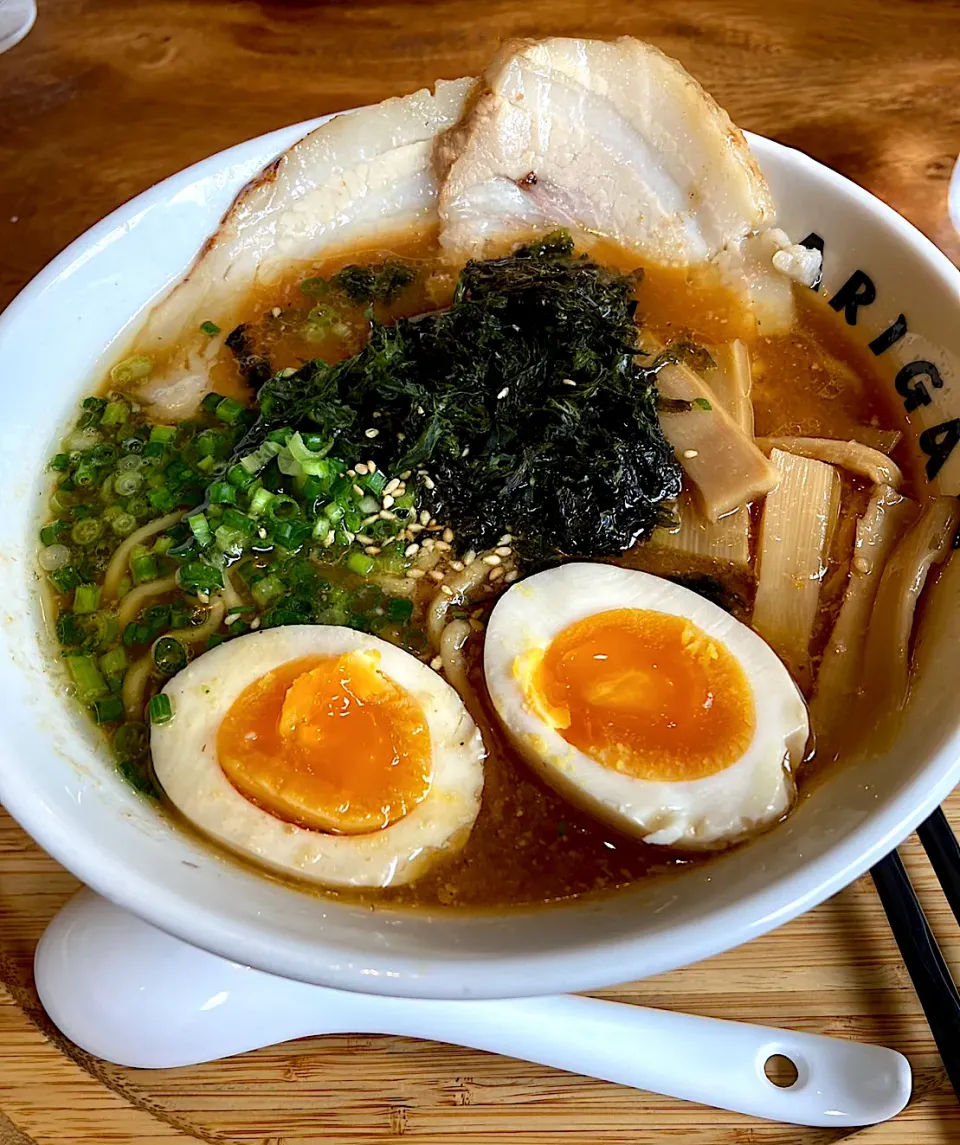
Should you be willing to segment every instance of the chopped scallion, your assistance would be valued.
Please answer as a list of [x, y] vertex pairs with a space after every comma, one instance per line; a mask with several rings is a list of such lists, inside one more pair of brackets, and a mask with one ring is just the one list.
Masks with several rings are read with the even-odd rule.
[[159, 671], [166, 676], [172, 676], [187, 666], [187, 654], [183, 645], [176, 638], [169, 636], [163, 636], [155, 642], [152, 652], [154, 663]]
[[151, 359], [145, 355], [135, 355], [116, 364], [111, 370], [110, 375], [112, 380], [119, 385], [125, 385], [143, 378], [149, 374], [152, 368]]
[[123, 702], [119, 697], [112, 696], [95, 700], [92, 706], [95, 721], [99, 725], [121, 721], [124, 716], [124, 707]]
[[200, 324], [200, 331], [210, 337], [214, 337], [221, 332], [221, 328], [218, 325], [211, 321], [207, 320]]
[[90, 704], [95, 700], [108, 694], [109, 689], [93, 657], [89, 655], [74, 655], [65, 656], [65, 660], [76, 690], [77, 697], [83, 704]]
[[85, 614], [94, 613], [99, 607], [101, 592], [101, 586], [93, 584], [81, 584], [75, 589], [74, 606], [74, 612], [78, 614]]
[[157, 725], [164, 724], [170, 721], [173, 715], [171, 703], [169, 697], [163, 693], [159, 693], [150, 699], [148, 706], [148, 713], [151, 724]]
[[362, 577], [368, 576], [373, 570], [375, 566], [375, 562], [373, 558], [361, 552], [354, 551], [349, 554], [346, 561], [346, 565], [349, 570]]
[[246, 407], [241, 403], [229, 397], [225, 397], [217, 406], [215, 412], [216, 417], [227, 424], [232, 425], [236, 424], [243, 416], [246, 411]]

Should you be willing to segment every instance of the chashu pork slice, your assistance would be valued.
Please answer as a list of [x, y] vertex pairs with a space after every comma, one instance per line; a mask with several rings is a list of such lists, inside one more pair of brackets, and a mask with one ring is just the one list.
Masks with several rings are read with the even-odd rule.
[[341, 249], [376, 243], [379, 238], [437, 225], [438, 182], [435, 155], [436, 138], [460, 120], [473, 79], [437, 82], [435, 92], [426, 90], [333, 118], [290, 148], [242, 191], [184, 279], [151, 312], [135, 343], [139, 352], [161, 358], [173, 348], [177, 352], [137, 390], [158, 417], [180, 418], [191, 415], [207, 388], [207, 371], [222, 341], [198, 336], [198, 323], [211, 320], [226, 334], [244, 317], [244, 305], [254, 287], [272, 282], [297, 263], [310, 263]]
[[774, 211], [768, 188], [739, 128], [682, 66], [651, 45], [626, 36], [611, 42], [562, 38], [507, 44], [485, 73], [466, 117], [441, 143], [447, 168], [440, 201], [443, 246], [455, 256], [477, 256], [521, 231], [564, 224], [603, 235], [652, 262], [664, 265], [694, 265], [712, 261], [725, 249], [773, 223]]

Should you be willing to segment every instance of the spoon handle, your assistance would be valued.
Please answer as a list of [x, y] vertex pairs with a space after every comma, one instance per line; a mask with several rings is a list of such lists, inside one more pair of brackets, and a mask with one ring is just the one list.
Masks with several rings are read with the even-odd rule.
[[[69, 901], [49, 926], [36, 952], [35, 975], [39, 995], [52, 1020], [66, 1035], [90, 1053], [123, 1065], [160, 1069], [208, 1061], [305, 1035], [333, 1033], [385, 1033], [407, 1035], [490, 1051], [642, 1089], [773, 1120], [813, 1126], [851, 1126], [878, 1122], [898, 1114], [910, 1096], [911, 1074], [906, 1059], [892, 1050], [848, 1041], [575, 996], [562, 996], [492, 1001], [431, 1001], [348, 993], [279, 978], [202, 951], [164, 933], [86, 890]], [[763, 1065], [776, 1053], [794, 1062], [798, 1079], [787, 1089], [767, 1080]]]
[[[470, 1046], [641, 1089], [772, 1120], [814, 1126], [854, 1126], [874, 1123], [895, 1116], [905, 1105], [911, 1093], [911, 1070], [905, 1057], [886, 1048], [833, 1038], [574, 996], [560, 996], [493, 1002], [413, 1003], [392, 999], [376, 999], [377, 1030]], [[776, 1054], [792, 1062], [798, 1077], [784, 1089], [768, 1079], [763, 1066]]]

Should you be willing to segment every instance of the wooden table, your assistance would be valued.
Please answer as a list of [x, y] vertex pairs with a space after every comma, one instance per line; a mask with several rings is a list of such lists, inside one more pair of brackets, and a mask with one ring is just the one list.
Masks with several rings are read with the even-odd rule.
[[[653, 0], [631, 5], [618, 0], [506, 0], [382, 3], [365, 0], [40, 0], [39, 23], [24, 43], [0, 58], [0, 307], [65, 245], [115, 206], [180, 168], [228, 145], [300, 119], [413, 90], [435, 79], [475, 72], [503, 36], [552, 33], [609, 36], [628, 33], [649, 39], [687, 64], [741, 125], [802, 149], [869, 188], [907, 216], [957, 261], [960, 245], [944, 213], [947, 182], [960, 142], [960, 6], [947, 0], [792, 0]], [[119, 1069], [80, 1056], [50, 1029], [37, 1005], [28, 970], [33, 947], [46, 921], [77, 885], [0, 813], [0, 1145], [77, 1142], [124, 1144], [198, 1140], [284, 1145], [330, 1142], [373, 1143], [407, 1135], [425, 1143], [479, 1145], [499, 1133], [516, 1142], [681, 1142], [685, 1145], [829, 1145], [845, 1133], [771, 1126], [490, 1056], [393, 1038], [328, 1038], [250, 1054], [227, 1063], [159, 1073]], [[698, 966], [610, 992], [611, 996], [704, 1013], [880, 1041], [908, 1053], [917, 1076], [914, 1101], [898, 1121], [855, 1136], [864, 1145], [938, 1145], [960, 1139], [960, 1114], [869, 880], [862, 880], [815, 911], [771, 936]], [[914, 843], [907, 856], [941, 944], [960, 963], [960, 935]], [[949, 807], [960, 825], [960, 796]]]

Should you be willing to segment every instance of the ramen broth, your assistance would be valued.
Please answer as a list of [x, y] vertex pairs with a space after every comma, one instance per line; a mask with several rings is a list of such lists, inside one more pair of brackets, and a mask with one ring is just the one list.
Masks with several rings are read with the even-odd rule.
[[[480, 815], [462, 852], [410, 885], [365, 892], [324, 891], [369, 902], [435, 907], [491, 908], [556, 901], [626, 886], [650, 874], [706, 858], [646, 845], [603, 826], [546, 786], [508, 745], [485, 693], [481, 668], [484, 620], [494, 601], [493, 593], [471, 604], [472, 635], [467, 646], [469, 674], [475, 695], [473, 714], [483, 734], [488, 753]], [[757, 338], [737, 299], [714, 282], [695, 279], [687, 272], [646, 266], [636, 291], [638, 321], [666, 344], [682, 339], [710, 346], [741, 339], [749, 346], [753, 373], [752, 396], [757, 436], [810, 436], [844, 439], [902, 429], [899, 413], [887, 399], [890, 388], [820, 295], [796, 287], [797, 325], [787, 336]], [[273, 370], [296, 366], [315, 356], [332, 362], [361, 348], [364, 335], [362, 323], [306, 342], [283, 315], [300, 315], [305, 303], [300, 283], [316, 275], [326, 278], [348, 264], [374, 265], [398, 257], [418, 269], [415, 285], [396, 303], [379, 309], [382, 319], [425, 312], [450, 303], [456, 275], [437, 260], [432, 234], [374, 250], [352, 251], [318, 265], [294, 267], [281, 283], [260, 287], [247, 306], [247, 321], [258, 324], [266, 313], [274, 318], [268, 349]], [[694, 558], [641, 541], [616, 562], [681, 579], [695, 589], [708, 581], [724, 595], [724, 604], [741, 620], [749, 622], [754, 586], [753, 572], [727, 563]], [[869, 497], [870, 483], [841, 470], [843, 507], [830, 550], [811, 649], [814, 666], [828, 638], [842, 597], [856, 522]], [[254, 397], [229, 350], [220, 348], [211, 373], [212, 386], [221, 394], [249, 403]], [[594, 244], [591, 254], [598, 262], [632, 272], [634, 261], [606, 244]], [[892, 453], [904, 471], [907, 495], [918, 496], [915, 461], [902, 443]], [[380, 633], [431, 660], [434, 651], [406, 641], [403, 620]], [[349, 570], [324, 568], [323, 573], [351, 592], [360, 592], [359, 578]], [[425, 578], [416, 584], [414, 621], [427, 606], [437, 587]], [[817, 765], [816, 758], [802, 768], [798, 777], [800, 795]], [[150, 601], [161, 606], [179, 599], [174, 588]], [[830, 745], [817, 741], [817, 727], [812, 728], [819, 755], [833, 757]], [[53, 601], [52, 616], [68, 606], [68, 594]], [[226, 639], [231, 630], [221, 622], [214, 635]], [[131, 661], [143, 654], [145, 646], [128, 649]], [[238, 583], [244, 607], [251, 594]]]

